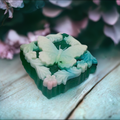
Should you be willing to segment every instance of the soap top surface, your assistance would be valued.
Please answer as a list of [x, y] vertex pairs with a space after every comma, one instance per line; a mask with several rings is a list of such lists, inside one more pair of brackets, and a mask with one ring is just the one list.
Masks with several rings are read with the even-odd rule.
[[[35, 57], [35, 51], [39, 50], [39, 54], [38, 56], [41, 61], [45, 66], [49, 66], [55, 64], [57, 64], [61, 69], [65, 68], [69, 68], [73, 66], [76, 62], [76, 58], [80, 57], [87, 49], [87, 46], [82, 44], [74, 38], [73, 37], [66, 34], [62, 34], [58, 33], [59, 34], [52, 34], [45, 36], [47, 37], [41, 36], [39, 36], [36, 42], [33, 42], [29, 44], [23, 45], [21, 46], [21, 50], [23, 50], [24, 54], [25, 55], [30, 52], [30, 56], [33, 57]], [[29, 61], [28, 57], [27, 60]]]
[[[37, 40], [38, 41], [30, 42], [32, 43], [22, 45], [20, 48], [24, 55], [26, 60], [27, 60], [36, 71], [40, 79], [47, 81], [49, 81], [46, 79], [51, 77], [47, 77], [49, 76], [53, 76], [51, 78], [54, 78], [54, 83], [56, 78], [57, 84], [62, 84], [60, 83], [66, 84], [67, 80], [71, 79], [78, 76], [88, 68], [86, 67], [91, 67], [92, 64], [97, 64], [97, 60], [91, 55], [89, 51], [87, 51], [87, 46], [85, 45], [83, 45], [77, 40], [71, 36], [70, 35], [58, 33], [59, 34], [52, 34], [45, 36], [39, 36]], [[46, 85], [47, 83], [45, 82], [44, 84]]]

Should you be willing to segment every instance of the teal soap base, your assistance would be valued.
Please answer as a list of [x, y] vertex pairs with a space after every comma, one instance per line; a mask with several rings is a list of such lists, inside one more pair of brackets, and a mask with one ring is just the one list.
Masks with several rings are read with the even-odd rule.
[[39, 79], [38, 75], [37, 74], [35, 69], [31, 66], [29, 62], [27, 62], [24, 55], [22, 50], [21, 49], [20, 56], [21, 60], [24, 67], [26, 71], [32, 79], [33, 79], [39, 90], [41, 90], [41, 91], [43, 94], [45, 96], [49, 99], [58, 95], [65, 92], [70, 89], [76, 86], [77, 86], [86, 80], [87, 77], [88, 79], [89, 74], [93, 73], [97, 70], [96, 69], [97, 64], [93, 64], [90, 68], [86, 68], [88, 69], [83, 73], [81, 73], [81, 75], [77, 77], [71, 79], [66, 82], [66, 85], [62, 84], [58, 85], [55, 87], [54, 87], [50, 90], [46, 87], [43, 85], [43, 80]]

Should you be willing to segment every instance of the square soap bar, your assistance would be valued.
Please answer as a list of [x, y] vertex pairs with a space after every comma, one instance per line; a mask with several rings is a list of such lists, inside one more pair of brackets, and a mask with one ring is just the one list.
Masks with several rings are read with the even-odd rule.
[[87, 46], [82, 44], [74, 38], [73, 37], [66, 34], [62, 34], [58, 33], [59, 34], [52, 34], [45, 36], [47, 37], [39, 36], [37, 40], [37, 41], [32, 42], [29, 44], [25, 44], [20, 47], [20, 57], [23, 65], [26, 71], [29, 75], [35, 82], [35, 83], [40, 91], [41, 90], [43, 94], [44, 95], [49, 99], [67, 91], [68, 90], [78, 85], [84, 81], [89, 75], [90, 74], [95, 72], [97, 64], [97, 62], [96, 58], [92, 56], [90, 52], [87, 50]]

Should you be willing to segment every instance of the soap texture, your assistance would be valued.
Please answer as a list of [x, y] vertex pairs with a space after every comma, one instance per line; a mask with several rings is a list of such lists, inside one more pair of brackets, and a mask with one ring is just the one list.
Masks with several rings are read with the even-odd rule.
[[77, 40], [71, 36], [68, 35], [64, 33], [64, 34], [59, 33], [57, 34], [52, 34], [45, 36], [47, 37], [41, 36], [39, 36], [37, 40], [28, 44], [21, 45], [20, 50], [20, 57], [23, 65], [26, 71], [29, 75], [35, 82], [35, 83], [40, 91], [41, 90], [43, 94], [44, 95], [48, 98], [51, 98], [55, 96], [65, 92], [71, 88], [72, 88], [78, 85], [84, 81], [89, 75], [90, 74], [95, 72], [97, 64], [97, 61], [95, 57], [93, 57], [91, 53], [87, 50], [87, 46], [82, 44]]

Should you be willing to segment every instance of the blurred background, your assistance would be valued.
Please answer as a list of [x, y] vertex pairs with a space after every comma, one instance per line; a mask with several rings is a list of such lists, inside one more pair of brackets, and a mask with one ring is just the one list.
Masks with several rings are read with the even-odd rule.
[[90, 50], [91, 49], [97, 49], [100, 47], [107, 47], [111, 45], [117, 46], [120, 47], [120, 0], [0, 0], [0, 58], [4, 59], [13, 59], [13, 58], [15, 54], [19, 54], [20, 50], [20, 45], [27, 43], [30, 43], [31, 41], [35, 41], [39, 35], [43, 35], [44, 36], [51, 33], [52, 34], [60, 32], [62, 33], [66, 33], [76, 38], [83, 44], [87, 44]]

